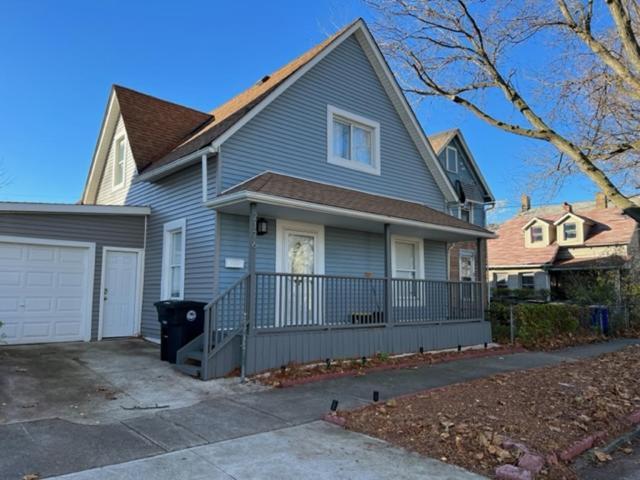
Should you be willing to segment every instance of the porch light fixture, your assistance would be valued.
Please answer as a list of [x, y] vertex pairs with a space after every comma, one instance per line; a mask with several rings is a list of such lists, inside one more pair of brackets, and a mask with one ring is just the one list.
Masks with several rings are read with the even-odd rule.
[[266, 219], [262, 218], [258, 218], [256, 224], [256, 232], [258, 236], [264, 235], [268, 233], [268, 223]]
[[335, 400], [332, 400], [331, 406], [330, 408], [331, 412], [336, 412], [338, 407], [338, 400], [334, 399]]
[[379, 391], [373, 391], [373, 402], [376, 403], [379, 401]]

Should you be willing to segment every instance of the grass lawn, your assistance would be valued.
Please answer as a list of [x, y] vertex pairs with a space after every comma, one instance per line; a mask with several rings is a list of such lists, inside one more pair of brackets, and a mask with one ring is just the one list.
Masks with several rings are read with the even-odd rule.
[[583, 438], [601, 432], [603, 439], [612, 438], [632, 428], [627, 416], [640, 409], [640, 346], [633, 346], [620, 351], [585, 360], [564, 363], [560, 365], [508, 373], [437, 389], [348, 412], [339, 412], [346, 420], [346, 428], [371, 435], [431, 457], [438, 458], [490, 477], [494, 476], [495, 468], [503, 464], [515, 464], [523, 453], [521, 448], [510, 446], [509, 442], [522, 444], [547, 460], [540, 474], [542, 478], [576, 478], [569, 465], [561, 460], [555, 462], [554, 458]]

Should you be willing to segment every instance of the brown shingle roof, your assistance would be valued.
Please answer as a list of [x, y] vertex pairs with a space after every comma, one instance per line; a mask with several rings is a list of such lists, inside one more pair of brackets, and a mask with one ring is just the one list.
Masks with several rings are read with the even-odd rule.
[[489, 231], [418, 203], [381, 196], [350, 189], [270, 172], [265, 173], [239, 184], [224, 192], [221, 198], [234, 193], [246, 191], [255, 192], [306, 202], [336, 207], [356, 211], [438, 225], [474, 231], [489, 234]]
[[159, 99], [118, 85], [114, 85], [114, 90], [125, 126], [128, 138], [138, 171], [142, 171], [153, 162], [170, 151], [179, 143], [198, 128], [210, 121], [213, 117], [209, 114]]
[[[518, 215], [500, 225], [496, 232], [499, 237], [488, 241], [488, 266], [525, 265], [537, 265], [554, 262], [558, 247], [556, 241], [547, 247], [528, 248], [524, 246], [524, 233], [522, 229], [532, 218], [536, 217], [552, 223], [565, 215], [565, 211], [548, 208], [544, 210], [538, 209]], [[601, 209], [595, 208], [593, 203], [586, 202], [583, 208], [577, 208], [575, 203], [572, 210], [581, 217], [593, 222], [583, 246], [599, 246], [623, 244], [630, 243], [638, 225], [632, 218], [623, 214], [620, 209], [613, 207]]]
[[[137, 113], [136, 117], [143, 120], [136, 123], [136, 130], [141, 134], [130, 140], [137, 164], [138, 160], [133, 141], [141, 141], [146, 137], [168, 137], [161, 142], [162, 148], [154, 148], [153, 155], [143, 146], [139, 148], [144, 154], [144, 160], [138, 165], [140, 174], [144, 169], [150, 170], [169, 163], [187, 154], [205, 147], [229, 129], [286, 80], [319, 54], [343, 33], [359, 20], [356, 20], [278, 70], [264, 77], [260, 81], [213, 110], [209, 114], [193, 110], [150, 97], [154, 101], [141, 101], [135, 98], [132, 104]], [[164, 108], [162, 104], [170, 105], [178, 109], [171, 114], [157, 110]], [[167, 136], [155, 129], [159, 127], [176, 135]], [[125, 118], [125, 124], [129, 132], [129, 125]], [[186, 111], [194, 112], [188, 115]]]

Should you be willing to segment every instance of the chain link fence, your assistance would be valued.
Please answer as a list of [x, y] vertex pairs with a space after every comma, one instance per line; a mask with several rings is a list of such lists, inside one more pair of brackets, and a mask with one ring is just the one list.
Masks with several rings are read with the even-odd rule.
[[518, 299], [511, 299], [506, 301], [492, 302], [487, 309], [485, 317], [491, 322], [494, 341], [501, 343], [515, 343], [515, 340], [535, 343], [545, 337], [561, 336], [566, 334], [575, 335], [589, 335], [622, 336], [640, 333], [640, 303], [631, 303], [615, 305], [596, 305], [582, 306], [568, 303], [535, 301]]

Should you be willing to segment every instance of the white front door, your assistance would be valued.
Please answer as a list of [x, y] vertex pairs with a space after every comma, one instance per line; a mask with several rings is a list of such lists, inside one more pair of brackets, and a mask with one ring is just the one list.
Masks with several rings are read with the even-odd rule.
[[278, 221], [277, 225], [276, 258], [278, 272], [289, 274], [278, 282], [277, 294], [279, 299], [276, 303], [277, 307], [276, 317], [278, 326], [297, 325], [312, 325], [322, 323], [322, 292], [323, 288], [322, 279], [314, 276], [324, 274], [324, 226], [292, 222]]
[[139, 273], [139, 252], [133, 251], [104, 249], [104, 271], [102, 289], [102, 337], [121, 337], [132, 336], [136, 334], [136, 326]]

